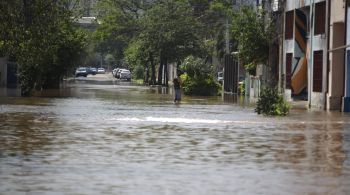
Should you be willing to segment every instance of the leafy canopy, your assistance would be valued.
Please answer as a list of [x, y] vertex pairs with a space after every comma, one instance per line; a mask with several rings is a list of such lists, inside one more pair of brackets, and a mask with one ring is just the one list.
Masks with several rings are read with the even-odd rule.
[[255, 71], [256, 65], [261, 64], [265, 64], [268, 59], [269, 49], [269, 45], [271, 38], [272, 32], [271, 23], [265, 20], [264, 12], [260, 10], [255, 11], [253, 8], [244, 6], [239, 10], [241, 11], [233, 13], [232, 31], [232, 35], [234, 40], [238, 43], [238, 54], [240, 61], [251, 74]]

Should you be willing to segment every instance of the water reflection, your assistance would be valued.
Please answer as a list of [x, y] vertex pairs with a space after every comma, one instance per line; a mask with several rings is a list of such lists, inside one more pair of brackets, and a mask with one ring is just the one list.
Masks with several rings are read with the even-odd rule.
[[312, 112], [301, 110], [293, 110], [288, 118], [265, 117], [256, 115], [253, 107], [247, 106], [246, 100], [236, 96], [212, 97], [192, 97], [184, 96], [182, 103], [178, 105], [172, 104], [172, 89], [136, 86], [125, 84], [98, 84], [74, 82], [59, 91], [46, 91], [38, 93], [33, 98], [7, 97], [0, 97], [0, 194], [165, 194], [348, 194], [350, 190], [350, 165], [349, 161], [350, 141], [350, 116], [342, 113]]

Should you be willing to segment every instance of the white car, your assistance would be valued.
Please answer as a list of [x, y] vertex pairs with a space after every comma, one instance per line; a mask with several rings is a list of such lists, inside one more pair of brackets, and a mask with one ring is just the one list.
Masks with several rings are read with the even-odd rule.
[[223, 72], [218, 72], [217, 75], [217, 81], [222, 84], [223, 82]]
[[75, 77], [79, 77], [84, 76], [82, 77], [87, 77], [88, 74], [87, 69], [88, 68], [82, 67], [78, 68], [75, 72]]
[[129, 70], [125, 70], [125, 69], [121, 71], [119, 76], [121, 80], [122, 79], [125, 79], [129, 81], [131, 80], [131, 72]]
[[118, 69], [118, 70], [115, 75], [115, 79], [116, 78], [120, 79], [120, 74], [123, 70], [127, 70], [125, 69]]
[[98, 68], [97, 71], [97, 73], [101, 74], [105, 74], [105, 72], [106, 72], [104, 68]]

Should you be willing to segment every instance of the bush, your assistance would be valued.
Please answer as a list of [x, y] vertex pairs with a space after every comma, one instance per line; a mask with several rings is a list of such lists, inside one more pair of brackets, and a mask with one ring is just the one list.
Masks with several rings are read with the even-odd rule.
[[136, 66], [134, 70], [134, 74], [133, 74], [135, 77], [135, 79], [143, 79], [144, 77], [144, 72], [145, 72], [143, 67], [139, 65], [137, 66]]
[[263, 88], [257, 103], [257, 106], [255, 111], [259, 114], [269, 115], [272, 116], [284, 116], [288, 114], [290, 109], [290, 105], [286, 102], [281, 94], [279, 94], [277, 89], [275, 88]]
[[185, 95], [192, 95], [209, 96], [218, 95], [221, 88], [221, 86], [216, 80], [213, 76], [213, 66], [210, 64], [205, 62], [205, 60], [191, 56], [188, 56], [184, 61], [181, 67], [182, 70], [185, 70], [186, 74], [181, 75], [183, 90]]
[[203, 59], [191, 56], [187, 56], [182, 65], [181, 69], [185, 70], [189, 77], [193, 78], [195, 77], [206, 78], [214, 72], [213, 66], [211, 64], [207, 63]]
[[245, 95], [245, 83], [243, 80], [243, 82], [239, 84], [239, 90], [238, 90], [240, 95]]
[[215, 81], [215, 79], [211, 76], [205, 79], [192, 78], [187, 75], [188, 74], [182, 74], [181, 77], [183, 88], [184, 94], [187, 95], [192, 95], [209, 96], [218, 95], [221, 87], [219, 83]]

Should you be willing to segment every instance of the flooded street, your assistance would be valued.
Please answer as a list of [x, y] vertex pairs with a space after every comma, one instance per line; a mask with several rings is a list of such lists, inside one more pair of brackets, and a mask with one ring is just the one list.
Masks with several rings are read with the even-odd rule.
[[132, 85], [128, 82], [79, 80], [67, 85], [65, 89], [58, 91], [49, 91], [32, 98], [12, 97], [0, 97], [0, 195], [22, 194], [26, 195], [49, 194], [150, 194], [318, 194], [350, 194], [350, 115], [338, 112], [310, 111], [299, 109], [292, 110], [289, 117], [281, 118], [258, 116], [252, 107], [225, 101], [221, 97], [207, 98], [185, 96], [181, 104], [173, 105], [171, 93], [165, 89]]

